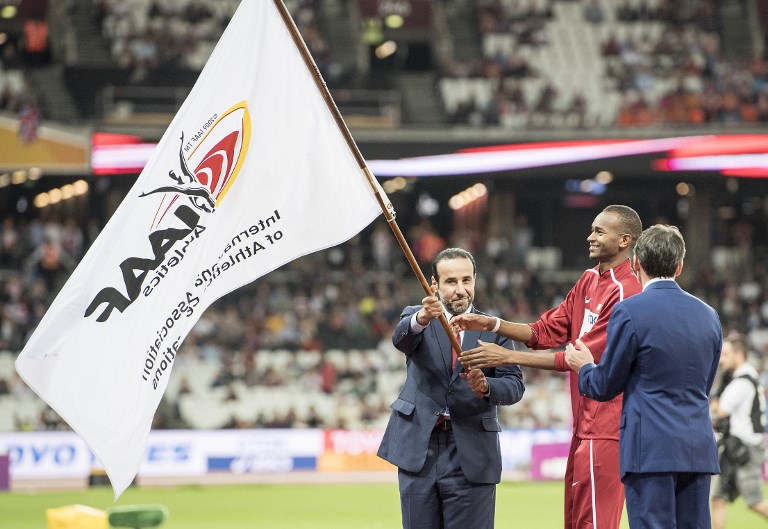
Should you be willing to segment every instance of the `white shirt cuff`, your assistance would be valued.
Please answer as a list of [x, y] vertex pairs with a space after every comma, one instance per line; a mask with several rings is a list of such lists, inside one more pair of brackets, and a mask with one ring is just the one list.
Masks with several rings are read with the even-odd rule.
[[410, 322], [410, 329], [413, 333], [418, 334], [423, 332], [426, 327], [419, 324], [417, 319], [418, 311], [412, 315]]

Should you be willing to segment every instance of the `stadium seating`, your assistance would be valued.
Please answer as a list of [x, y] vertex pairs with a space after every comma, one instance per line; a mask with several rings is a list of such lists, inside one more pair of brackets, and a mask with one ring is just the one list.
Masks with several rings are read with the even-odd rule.
[[[639, 14], [626, 17], [613, 0], [599, 0], [600, 22], [584, 18], [585, 0], [536, 0], [531, 2], [457, 0], [433, 3], [438, 21], [434, 45], [435, 65], [423, 78], [435, 79], [433, 96], [441, 102], [444, 122], [458, 125], [457, 137], [464, 135], [463, 125], [511, 129], [516, 142], [534, 128], [617, 133], [616, 125], [628, 127], [718, 123], [724, 119], [722, 107], [700, 113], [705, 93], [719, 100], [741, 79], [740, 105], [748, 107], [766, 95], [765, 59], [759, 56], [755, 64], [727, 60], [710, 17], [686, 14], [680, 5], [696, 6], [706, 15], [707, 0], [679, 3], [656, 0], [647, 3], [656, 15], [640, 17], [640, 2], [628, 2]], [[402, 307], [422, 299], [419, 286], [405, 266], [376, 267], [368, 233], [357, 243], [340, 246], [343, 256], [359, 251], [361, 267], [337, 267], [325, 252], [300, 259], [210, 306], [183, 345], [154, 427], [213, 428], [303, 426], [381, 428], [404, 377], [404, 357], [391, 346], [389, 333]], [[66, 20], [85, 20], [91, 27], [63, 24], [78, 31], [77, 35], [64, 34], [58, 47], [65, 80], [90, 86], [89, 90], [71, 90], [78, 104], [77, 124], [96, 118], [105, 86], [112, 86], [113, 103], [125, 103], [123, 113], [137, 112], [145, 83], [164, 96], [162, 113], [171, 115], [191, 85], [238, 1], [73, 0]], [[59, 219], [33, 219], [8, 207], [0, 242], [0, 431], [67, 428], [16, 376], [12, 363], [57, 292], [96, 234], [86, 217], [74, 229]], [[768, 324], [768, 281], [763, 258], [730, 233], [719, 234], [708, 268], [688, 271], [692, 291], [719, 309], [725, 327], [750, 333], [755, 351], [766, 356], [766, 328]], [[522, 259], [493, 256], [478, 244], [479, 280], [488, 287], [482, 308], [515, 321], [529, 321], [562, 299], [578, 270], [563, 270], [563, 250], [552, 246], [528, 246]], [[326, 76], [342, 84], [340, 72], [354, 71], [359, 52], [332, 43], [358, 43], [354, 1], [286, 1]], [[563, 376], [526, 370], [527, 395], [534, 397], [501, 412], [505, 427], [569, 424]], [[3, 112], [18, 115], [23, 94], [47, 87], [29, 83], [40, 72], [4, 47], [0, 80]], [[62, 261], [45, 283], [36, 260], [46, 236], [62, 247]], [[765, 234], [765, 209], [750, 203], [737, 205], [757, 234]], [[380, 83], [395, 92], [399, 84], [380, 72], [365, 79], [363, 71], [343, 80], [353, 86]], [[570, 101], [580, 91], [586, 102], [585, 118], [569, 115]], [[201, 46], [179, 49], [163, 37], [195, 37]], [[690, 114], [672, 112], [682, 94], [695, 103]], [[474, 13], [459, 20], [443, 21], [441, 9]], [[491, 25], [482, 10], [502, 9]], [[231, 336], [222, 331], [232, 319], [240, 325]], [[137, 68], [133, 49], [150, 56]], [[649, 118], [638, 124], [637, 111], [644, 104]], [[344, 12], [351, 18], [344, 24], [328, 16]], [[617, 49], [606, 54], [606, 43], [615, 36]], [[358, 304], [361, 299], [374, 308], [364, 314]], [[353, 33], [339, 36], [326, 31], [331, 27]], [[758, 296], [744, 296], [756, 283]], [[119, 86], [134, 88], [134, 92], [120, 92]], [[102, 179], [99, 186], [117, 185]], [[729, 221], [722, 230], [737, 228]], [[530, 6], [535, 13], [520, 14]]]

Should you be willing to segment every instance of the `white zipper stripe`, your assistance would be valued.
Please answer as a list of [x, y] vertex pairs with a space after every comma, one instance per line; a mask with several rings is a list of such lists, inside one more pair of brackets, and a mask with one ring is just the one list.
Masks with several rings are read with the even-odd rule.
[[589, 439], [590, 459], [590, 477], [591, 495], [592, 511], [593, 529], [598, 529], [597, 520], [595, 492], [594, 465], [593, 440]]
[[614, 273], [614, 269], [612, 268], [611, 267], [610, 272], [613, 283], [617, 285], [619, 290], [620, 301], [624, 300], [624, 291], [622, 283], [617, 279]]

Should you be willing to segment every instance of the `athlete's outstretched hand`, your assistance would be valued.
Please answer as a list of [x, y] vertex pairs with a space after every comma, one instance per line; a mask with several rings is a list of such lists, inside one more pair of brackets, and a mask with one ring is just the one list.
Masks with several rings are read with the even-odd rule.
[[469, 369], [497, 367], [505, 365], [514, 364], [511, 360], [511, 351], [495, 343], [478, 340], [478, 347], [464, 351], [460, 355], [459, 360], [465, 368]]
[[464, 330], [482, 331], [487, 330], [491, 330], [495, 326], [496, 318], [474, 313], [464, 313], [453, 317], [450, 321], [453, 331], [457, 333]]

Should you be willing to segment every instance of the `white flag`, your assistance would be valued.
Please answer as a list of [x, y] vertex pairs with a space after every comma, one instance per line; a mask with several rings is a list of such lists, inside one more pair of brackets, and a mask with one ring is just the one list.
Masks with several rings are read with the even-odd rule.
[[169, 380], [177, 351], [204, 309], [220, 297], [294, 259], [350, 239], [382, 212], [378, 201], [324, 101], [279, 12], [271, 0], [243, 0], [190, 93], [131, 190], [58, 295], [15, 363], [20, 376], [84, 439], [106, 469], [117, 498], [132, 481], [141, 462], [154, 414]]

